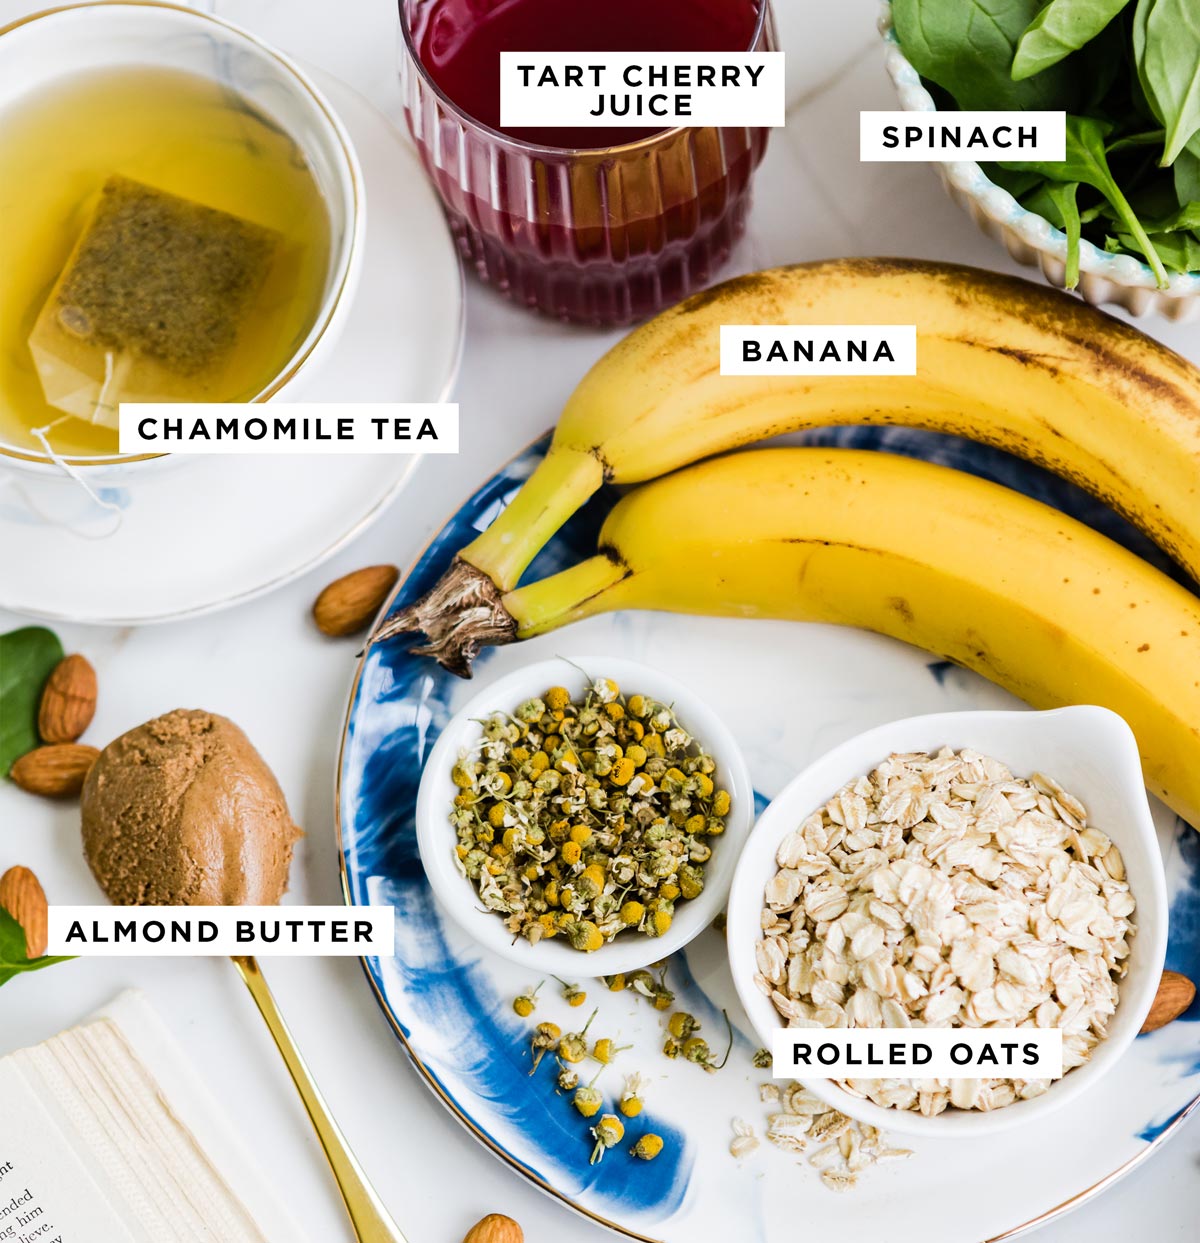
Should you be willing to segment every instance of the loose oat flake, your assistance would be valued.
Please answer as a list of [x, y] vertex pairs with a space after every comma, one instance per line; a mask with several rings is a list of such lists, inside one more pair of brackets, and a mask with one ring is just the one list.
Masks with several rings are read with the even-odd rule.
[[[970, 750], [893, 754], [868, 775], [850, 782], [782, 842], [776, 854], [778, 870], [766, 885], [755, 980], [790, 1027], [1033, 1027], [1062, 1029], [1064, 1074], [1085, 1062], [1105, 1034], [1127, 966], [1135, 905], [1119, 851], [1104, 833], [1088, 825], [1085, 806], [1056, 782], [1039, 773], [1021, 780], [999, 761]], [[990, 1110], [1042, 1094], [1051, 1085], [1049, 1079], [885, 1079], [846, 1079], [844, 1089], [877, 1104], [935, 1115], [949, 1108]], [[809, 1133], [829, 1144], [847, 1133], [822, 1114]], [[854, 1153], [839, 1153], [842, 1169], [852, 1177]]]

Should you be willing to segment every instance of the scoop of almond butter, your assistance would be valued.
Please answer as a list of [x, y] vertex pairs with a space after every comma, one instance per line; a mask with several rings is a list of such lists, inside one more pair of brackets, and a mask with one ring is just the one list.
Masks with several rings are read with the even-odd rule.
[[474, 1225], [464, 1238], [463, 1243], [524, 1243], [524, 1234], [519, 1224], [511, 1218], [500, 1214], [489, 1214]]

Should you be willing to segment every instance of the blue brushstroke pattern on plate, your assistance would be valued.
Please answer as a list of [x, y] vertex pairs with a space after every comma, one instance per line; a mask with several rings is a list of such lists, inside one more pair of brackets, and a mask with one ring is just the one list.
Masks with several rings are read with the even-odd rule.
[[[502, 1121], [488, 1138], [531, 1176], [553, 1187], [571, 1188], [591, 1212], [637, 1224], [668, 1219], [691, 1196], [696, 1144], [652, 1110], [627, 1126], [627, 1141], [648, 1130], [667, 1140], [661, 1158], [645, 1164], [614, 1155], [594, 1166], [586, 1166], [587, 1124], [576, 1115], [565, 1095], [553, 1092], [553, 1061], [546, 1059], [530, 1091], [529, 1023], [515, 1019], [507, 997], [499, 996], [478, 951], [455, 945], [425, 881], [416, 846], [413, 815], [423, 761], [450, 713], [456, 681], [397, 641], [368, 653], [351, 709], [343, 758], [340, 816], [349, 892], [353, 903], [392, 902], [399, 913], [395, 962], [367, 959], [366, 967], [400, 1031], [410, 1040], [416, 1027], [436, 1033], [445, 1061], [441, 1073], [432, 1056], [422, 1057], [422, 1068], [457, 1112], [485, 1132], [484, 1107]], [[932, 460], [1019, 489], [1082, 520], [1179, 578], [1179, 572], [1140, 533], [1069, 483], [999, 451], [947, 436], [902, 429], [834, 428], [808, 433], [803, 443], [871, 448]], [[433, 541], [402, 587], [392, 611], [414, 601], [431, 588], [457, 552], [504, 507], [544, 451], [548, 437], [514, 461], [476, 492]], [[1173, 897], [1168, 966], [1196, 978], [1200, 957], [1200, 836], [1181, 824], [1179, 846], [1189, 879]], [[606, 488], [573, 517], [535, 560], [528, 577], [541, 578], [591, 554], [614, 493]], [[720, 1010], [693, 975], [683, 954], [672, 962], [672, 988], [710, 1033], [721, 1023]], [[1164, 1057], [1164, 1067], [1182, 1080], [1200, 1073], [1200, 1052]], [[942, 686], [956, 668], [943, 660], [927, 663], [930, 676]], [[1170, 1118], [1148, 1121], [1140, 1136], [1151, 1142], [1171, 1123]], [[768, 1237], [758, 1204], [746, 1204], [756, 1237]], [[513, 1152], [515, 1135], [534, 1156], [524, 1158]], [[1190, 1023], [1200, 1017], [1200, 1002], [1185, 1016]], [[738, 1032], [738, 1046], [750, 1046], [748, 1038]]]

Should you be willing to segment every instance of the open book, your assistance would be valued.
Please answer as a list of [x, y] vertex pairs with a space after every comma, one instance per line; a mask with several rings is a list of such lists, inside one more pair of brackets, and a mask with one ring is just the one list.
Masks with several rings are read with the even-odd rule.
[[254, 1161], [157, 1015], [139, 992], [126, 992], [86, 1021], [42, 1043], [0, 1058], [0, 1243], [304, 1243], [304, 1233], [275, 1198]]

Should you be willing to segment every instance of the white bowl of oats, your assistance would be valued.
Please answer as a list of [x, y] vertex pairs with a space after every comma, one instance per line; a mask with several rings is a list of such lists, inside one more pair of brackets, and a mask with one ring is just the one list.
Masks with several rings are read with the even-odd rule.
[[858, 1121], [901, 1133], [952, 1136], [995, 1133], [1058, 1109], [1099, 1080], [1129, 1046], [1147, 1016], [1161, 976], [1167, 940], [1167, 903], [1163, 870], [1133, 734], [1122, 719], [1104, 708], [1081, 706], [1042, 712], [962, 712], [904, 719], [869, 731], [828, 752], [792, 781], [762, 814], [739, 860], [728, 905], [728, 945], [733, 978], [749, 1018], [765, 1046], [781, 1028], [1061, 1028], [1064, 1074], [1060, 1079], [964, 1078], [801, 1079], [813, 1095]]
[[479, 944], [534, 971], [571, 978], [619, 974], [643, 968], [680, 949], [707, 927], [722, 908], [754, 813], [753, 789], [741, 750], [721, 717], [688, 688], [653, 668], [622, 659], [600, 656], [540, 661], [501, 677], [459, 709], [433, 745], [422, 776], [416, 811], [418, 845], [428, 880], [443, 907]]

